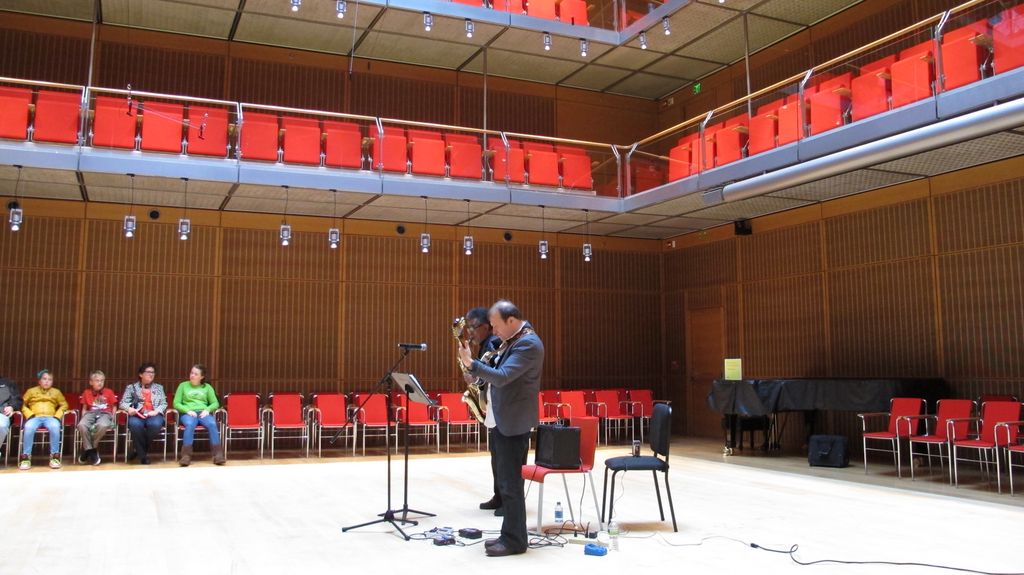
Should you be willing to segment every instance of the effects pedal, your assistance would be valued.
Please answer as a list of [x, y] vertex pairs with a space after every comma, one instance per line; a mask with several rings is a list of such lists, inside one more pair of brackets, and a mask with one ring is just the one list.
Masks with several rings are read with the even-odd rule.
[[453, 536], [449, 535], [437, 534], [433, 539], [433, 544], [437, 546], [454, 545], [456, 542]]
[[479, 539], [483, 536], [481, 530], [474, 528], [461, 528], [458, 532], [458, 536], [468, 539]]

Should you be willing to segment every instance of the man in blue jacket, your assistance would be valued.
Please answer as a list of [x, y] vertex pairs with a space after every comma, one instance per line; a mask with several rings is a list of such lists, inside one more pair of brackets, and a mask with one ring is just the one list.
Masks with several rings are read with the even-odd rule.
[[472, 351], [465, 342], [460, 342], [459, 356], [462, 363], [473, 374], [489, 384], [490, 404], [486, 415], [489, 421], [493, 416], [494, 430], [492, 436], [498, 483], [504, 514], [500, 537], [484, 542], [487, 556], [495, 557], [525, 553], [528, 546], [524, 485], [521, 473], [522, 465], [528, 451], [531, 429], [538, 424], [537, 398], [543, 369], [544, 345], [514, 304], [506, 300], [499, 300], [490, 308], [488, 316], [494, 332], [503, 342], [493, 368], [473, 359]]

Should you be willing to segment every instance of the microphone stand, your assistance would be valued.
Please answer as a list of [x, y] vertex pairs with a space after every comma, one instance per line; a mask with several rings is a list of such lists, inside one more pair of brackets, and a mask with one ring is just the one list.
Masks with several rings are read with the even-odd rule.
[[[411, 539], [402, 529], [399, 523], [403, 524], [418, 525], [416, 521], [408, 520], [406, 516], [408, 512], [407, 506], [401, 518], [396, 518], [396, 510], [391, 509], [391, 454], [390, 445], [387, 439], [390, 434], [393, 411], [391, 392], [385, 394], [387, 414], [386, 450], [387, 470], [387, 510], [379, 515], [380, 519], [341, 528], [343, 532], [379, 523], [390, 523], [407, 542]], [[356, 416], [373, 396], [378, 393], [383, 393], [390, 388], [390, 381], [391, 375], [408, 355], [409, 349], [403, 348], [401, 356], [391, 367], [378, 383], [376, 389], [368, 395], [353, 413], [349, 417], [349, 423], [353, 423]], [[336, 441], [340, 434], [344, 430], [344, 426], [337, 431], [331, 441], [332, 445]]]

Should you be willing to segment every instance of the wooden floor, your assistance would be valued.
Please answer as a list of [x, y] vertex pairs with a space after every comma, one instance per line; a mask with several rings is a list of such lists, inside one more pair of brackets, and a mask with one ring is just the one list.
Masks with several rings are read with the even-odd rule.
[[[386, 507], [386, 466], [382, 457], [233, 461], [221, 468], [202, 460], [186, 470], [170, 463], [145, 467], [111, 463], [96, 467], [72, 465], [54, 472], [39, 464], [30, 471], [0, 470], [0, 491], [4, 496], [4, 527], [0, 542], [0, 574], [177, 574], [384, 573], [388, 570], [511, 573], [534, 569], [563, 573], [575, 568], [604, 572], [653, 568], [688, 573], [932, 573], [936, 570], [916, 567], [821, 565], [805, 569], [786, 556], [751, 548], [750, 543], [781, 550], [799, 544], [796, 556], [803, 561], [826, 559], [925, 562], [995, 572], [1024, 572], [1024, 557], [1016, 546], [1024, 537], [1024, 496], [998, 495], [974, 469], [961, 489], [948, 488], [942, 473], [914, 481], [899, 479], [880, 461], [867, 476], [859, 466], [840, 470], [808, 468], [802, 458], [749, 455], [723, 456], [718, 442], [678, 439], [673, 446], [671, 483], [680, 530], [673, 534], [670, 522], [660, 522], [650, 474], [627, 474], [616, 504], [617, 519], [626, 533], [617, 552], [605, 557], [584, 557], [582, 546], [547, 547], [509, 558], [486, 558], [482, 545], [438, 547], [425, 540], [402, 541], [386, 523], [343, 533], [341, 527], [375, 519]], [[489, 496], [490, 474], [488, 456], [474, 452], [448, 455], [416, 454], [411, 460], [409, 507], [438, 514], [406, 529], [414, 535], [436, 526], [499, 529], [500, 519], [476, 507]], [[582, 523], [597, 524], [591, 493], [582, 494], [582, 478], [571, 477], [569, 486], [577, 514], [582, 500]], [[545, 513], [551, 527], [554, 502], [568, 503], [557, 478], [545, 491]], [[393, 463], [393, 508], [401, 507], [401, 459]], [[534, 484], [528, 494], [528, 519], [534, 526], [538, 490]], [[622, 446], [599, 449], [597, 470], [604, 458], [625, 454]]]

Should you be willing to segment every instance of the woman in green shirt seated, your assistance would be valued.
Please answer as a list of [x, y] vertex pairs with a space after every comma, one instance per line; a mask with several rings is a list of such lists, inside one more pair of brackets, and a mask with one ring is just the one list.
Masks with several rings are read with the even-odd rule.
[[173, 405], [180, 415], [180, 422], [184, 427], [183, 446], [179, 465], [188, 466], [191, 462], [194, 437], [196, 426], [201, 425], [208, 430], [214, 464], [222, 465], [225, 461], [216, 419], [214, 413], [220, 405], [213, 387], [206, 379], [206, 368], [201, 363], [191, 367], [189, 380], [180, 383], [174, 396]]

